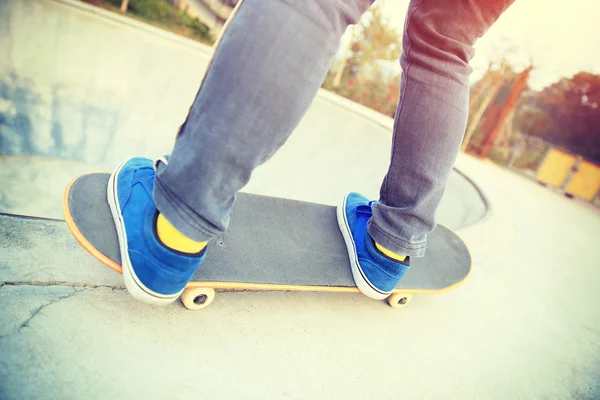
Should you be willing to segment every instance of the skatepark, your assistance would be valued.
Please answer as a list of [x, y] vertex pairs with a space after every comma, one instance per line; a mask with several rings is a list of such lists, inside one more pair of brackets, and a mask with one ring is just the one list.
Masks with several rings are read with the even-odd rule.
[[[398, 310], [356, 294], [285, 292], [221, 292], [209, 308], [196, 312], [186, 310], [180, 302], [161, 308], [136, 303], [125, 290], [120, 276], [99, 263], [91, 270], [87, 253], [65, 235], [60, 247], [41, 238], [47, 237], [0, 225], [0, 399], [156, 398], [214, 397], [219, 398], [311, 398], [591, 399], [600, 397], [600, 309], [598, 305], [600, 213], [592, 205], [568, 199], [508, 170], [466, 155], [459, 156], [438, 213], [438, 221], [456, 230], [469, 246], [475, 264], [472, 275], [460, 289], [436, 296], [415, 296], [409, 306]], [[154, 157], [169, 153], [211, 57], [211, 48], [73, 0], [9, 0], [0, 5], [0, 213], [62, 219], [62, 192], [73, 176], [92, 171], [110, 171], [125, 158], [136, 154]], [[389, 162], [392, 120], [333, 94], [321, 91], [296, 131], [273, 159], [259, 168], [244, 191], [334, 205], [345, 192], [354, 190], [375, 198]], [[354, 159], [367, 156], [369, 162], [360, 164]]]

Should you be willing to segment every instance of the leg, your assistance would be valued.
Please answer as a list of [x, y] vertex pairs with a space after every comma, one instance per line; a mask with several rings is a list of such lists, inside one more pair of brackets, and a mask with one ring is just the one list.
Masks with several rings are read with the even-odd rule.
[[340, 38], [348, 24], [355, 23], [369, 6], [371, 1], [352, 1], [308, 0], [304, 1], [282, 0], [277, 1], [245, 0], [225, 32], [211, 65], [178, 137], [168, 166], [161, 162], [158, 167], [154, 190], [154, 200], [158, 208], [177, 229], [195, 240], [208, 240], [226, 229], [236, 193], [247, 183], [253, 170], [272, 156], [286, 140], [309, 107], [327, 72], [331, 59], [338, 49]]
[[284, 143], [308, 108], [323, 80], [346, 26], [357, 21], [370, 4], [369, 0], [342, 1], [334, 0], [271, 0], [244, 0], [224, 33], [187, 118], [181, 128], [170, 160], [159, 160], [154, 167], [151, 159], [134, 158], [121, 165], [113, 174], [109, 183], [108, 198], [119, 237], [125, 284], [130, 293], [139, 300], [153, 304], [166, 304], [177, 298], [205, 256], [205, 241], [226, 230], [236, 193], [249, 181], [253, 169], [265, 162]]
[[467, 121], [470, 68], [468, 64], [473, 55], [473, 44], [496, 20], [513, 0], [411, 0], [406, 20], [403, 38], [401, 98], [396, 112], [391, 163], [380, 190], [380, 202], [372, 203], [357, 193], [348, 194], [338, 212], [339, 224], [348, 248], [354, 278], [360, 290], [371, 298], [384, 298], [392, 291], [409, 268], [410, 260], [407, 256], [420, 257], [424, 256], [427, 236], [435, 227], [435, 213], [444, 192], [447, 180], [457, 156]]
[[454, 1], [432, 0], [412, 0], [407, 14], [403, 39], [401, 95], [395, 118], [393, 144], [390, 167], [381, 187], [380, 202], [373, 206], [373, 217], [369, 224], [369, 232], [376, 242], [396, 253], [414, 256], [424, 256], [427, 235], [436, 226], [435, 213], [444, 192], [447, 180], [460, 148], [467, 122], [470, 68], [468, 64], [474, 53], [473, 44], [497, 19], [513, 0], [460, 0]]

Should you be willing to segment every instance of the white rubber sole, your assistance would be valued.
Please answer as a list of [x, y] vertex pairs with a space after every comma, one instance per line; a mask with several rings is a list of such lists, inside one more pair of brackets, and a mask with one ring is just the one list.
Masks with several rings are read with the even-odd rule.
[[341, 206], [338, 206], [336, 210], [338, 225], [345, 242], [351, 266], [352, 273], [355, 283], [360, 291], [366, 296], [376, 300], [381, 300], [387, 298], [392, 292], [383, 292], [376, 289], [374, 287], [363, 273], [359, 263], [356, 249], [356, 245], [352, 236], [345, 212], [347, 196], [344, 196]]
[[107, 192], [107, 199], [114, 221], [119, 241], [122, 268], [125, 286], [130, 294], [137, 300], [143, 303], [151, 305], [166, 305], [171, 303], [177, 299], [183, 291], [173, 295], [162, 295], [151, 290], [144, 285], [137, 276], [131, 264], [128, 252], [127, 237], [118, 199], [116, 195], [115, 189], [118, 183], [118, 173], [126, 161], [119, 166], [111, 176], [108, 183]]

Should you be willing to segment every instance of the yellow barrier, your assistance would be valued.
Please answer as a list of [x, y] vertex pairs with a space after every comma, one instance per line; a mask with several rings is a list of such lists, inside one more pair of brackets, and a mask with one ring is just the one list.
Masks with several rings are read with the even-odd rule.
[[587, 161], [582, 161], [577, 168], [577, 171], [572, 176], [565, 188], [566, 192], [586, 200], [592, 201], [600, 188], [600, 166], [599, 166]]
[[542, 164], [538, 170], [537, 175], [537, 180], [558, 188], [562, 188], [563, 185], [577, 160], [572, 154], [551, 148], [544, 159]]

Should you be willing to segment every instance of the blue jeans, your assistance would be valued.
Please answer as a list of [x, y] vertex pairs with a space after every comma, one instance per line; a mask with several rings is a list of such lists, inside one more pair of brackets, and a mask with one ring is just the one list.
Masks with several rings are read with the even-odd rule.
[[[269, 159], [287, 139], [304, 115], [322, 83], [346, 27], [357, 22], [372, 2], [365, 0], [244, 0], [226, 27], [186, 120], [181, 128], [168, 164], [158, 164], [154, 193], [156, 206], [174, 226], [191, 238], [200, 241], [208, 240], [226, 230], [236, 193], [247, 184], [254, 169]], [[513, 0], [411, 0], [405, 23], [403, 38], [401, 96], [395, 117], [390, 166], [381, 186], [379, 203], [375, 203], [368, 230], [373, 239], [391, 251], [415, 257], [423, 256], [428, 235], [436, 225], [435, 214], [460, 147], [467, 122], [470, 66], [475, 41], [489, 28]], [[355, 160], [366, 164], [369, 160]]]

